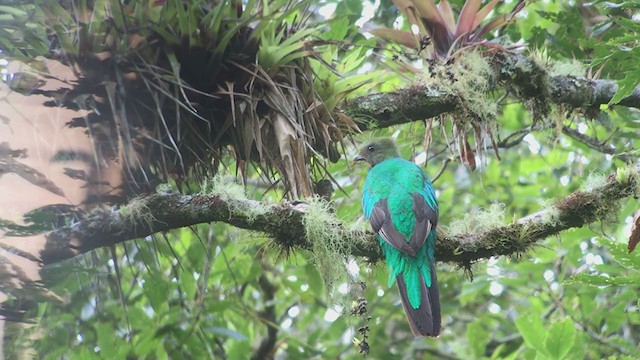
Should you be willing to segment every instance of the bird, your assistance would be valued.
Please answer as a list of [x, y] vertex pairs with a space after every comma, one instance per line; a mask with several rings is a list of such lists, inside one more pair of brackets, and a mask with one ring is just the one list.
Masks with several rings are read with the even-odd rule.
[[354, 160], [368, 163], [370, 168], [365, 181], [362, 196], [362, 206], [365, 217], [369, 222], [372, 229], [377, 235], [389, 271], [388, 288], [397, 283], [403, 308], [414, 336], [424, 336], [437, 337], [441, 330], [441, 319], [439, 293], [435, 268], [435, 256], [436, 228], [438, 220], [438, 201], [431, 180], [417, 164], [401, 158], [393, 140], [389, 138], [376, 138], [363, 145]]

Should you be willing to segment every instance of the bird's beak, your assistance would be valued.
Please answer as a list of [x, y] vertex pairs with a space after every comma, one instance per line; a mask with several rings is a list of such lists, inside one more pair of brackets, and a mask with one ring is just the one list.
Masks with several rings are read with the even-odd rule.
[[359, 154], [355, 156], [353, 160], [354, 162], [361, 161], [366, 161], [366, 159], [361, 155]]

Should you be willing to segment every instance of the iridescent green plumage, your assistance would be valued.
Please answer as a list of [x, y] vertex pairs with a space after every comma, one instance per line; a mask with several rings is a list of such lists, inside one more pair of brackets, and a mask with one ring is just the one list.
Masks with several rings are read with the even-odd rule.
[[433, 187], [429, 179], [416, 164], [400, 158], [391, 139], [376, 139], [364, 146], [356, 159], [367, 161], [372, 166], [365, 182], [362, 200], [363, 210], [372, 227], [379, 235], [379, 239], [389, 271], [389, 287], [397, 281], [404, 308], [414, 334], [418, 336], [437, 336], [440, 331], [439, 297], [434, 265], [434, 255], [436, 235], [435, 229], [438, 215], [438, 204]]

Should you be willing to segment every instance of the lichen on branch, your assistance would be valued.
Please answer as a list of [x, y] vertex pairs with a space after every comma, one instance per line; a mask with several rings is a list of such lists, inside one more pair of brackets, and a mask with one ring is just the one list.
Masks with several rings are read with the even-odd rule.
[[[312, 207], [313, 211], [324, 214], [313, 213], [313, 222], [309, 222], [309, 204], [300, 202], [286, 202], [279, 204], [268, 204], [244, 198], [229, 198], [214, 191], [209, 194], [183, 195], [172, 193], [162, 193], [136, 199], [134, 206], [147, 208], [151, 214], [142, 215], [140, 221], [120, 216], [122, 210], [97, 213], [77, 223], [60, 228], [47, 235], [47, 245], [39, 257], [44, 264], [54, 263], [92, 250], [160, 232], [201, 223], [223, 222], [239, 228], [262, 232], [272, 238], [275, 243], [289, 249], [304, 249], [309, 250], [327, 248], [339, 254], [365, 257], [374, 262], [382, 258], [375, 235], [368, 231], [352, 230], [335, 217], [326, 206]], [[601, 186], [592, 186], [590, 190], [577, 191], [564, 198], [557, 199], [540, 211], [508, 224], [494, 226], [487, 228], [472, 228], [467, 232], [460, 232], [450, 235], [440, 233], [436, 246], [436, 257], [438, 261], [451, 262], [467, 267], [472, 262], [489, 257], [522, 253], [543, 239], [571, 228], [580, 227], [598, 221], [610, 219], [611, 210], [617, 207], [621, 199], [631, 196], [638, 197], [640, 193], [640, 166], [636, 165], [619, 169], [615, 174], [608, 176]], [[256, 213], [247, 214], [247, 209], [259, 209]], [[464, 229], [464, 224], [458, 224], [458, 229]], [[130, 217], [136, 212], [128, 212]]]

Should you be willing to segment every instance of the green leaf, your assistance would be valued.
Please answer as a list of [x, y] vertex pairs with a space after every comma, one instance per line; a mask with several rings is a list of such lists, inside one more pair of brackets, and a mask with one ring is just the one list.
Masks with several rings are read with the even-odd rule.
[[116, 349], [114, 345], [115, 330], [107, 323], [101, 322], [96, 324], [97, 342], [100, 349], [100, 352], [103, 358], [114, 358]]
[[345, 38], [351, 25], [351, 23], [347, 17], [340, 17], [342, 18], [332, 20], [329, 24], [330, 24], [328, 31], [321, 33], [320, 37], [326, 40], [336, 40], [343, 41]]
[[188, 298], [193, 299], [195, 296], [197, 289], [197, 284], [195, 279], [192, 273], [184, 272], [180, 275], [179, 281], [180, 279], [180, 284], [183, 290]]
[[488, 342], [490, 338], [490, 333], [482, 326], [483, 318], [478, 318], [467, 326], [466, 333], [467, 338], [473, 352], [476, 357], [481, 357], [484, 353]]
[[544, 346], [552, 359], [561, 359], [565, 357], [574, 344], [576, 332], [575, 327], [571, 319], [568, 318], [561, 322], [557, 322], [552, 325], [547, 333]]
[[221, 327], [208, 327], [204, 329], [204, 330], [209, 332], [226, 336], [232, 338], [236, 340], [246, 340], [247, 338], [246, 336], [236, 331], [229, 329]]
[[633, 93], [640, 83], [640, 70], [636, 70], [634, 71], [630, 71], [623, 75], [624, 77], [620, 80], [617, 81], [618, 87], [616, 92], [612, 99], [609, 101], [609, 105], [617, 104], [618, 103], [625, 98], [629, 96]]
[[478, 281], [473, 282], [464, 284], [461, 292], [459, 293], [458, 298], [461, 306], [464, 306], [468, 304], [478, 300], [481, 293], [485, 292], [488, 286], [486, 282]]
[[10, 6], [0, 5], [0, 12], [10, 14], [14, 16], [25, 17], [29, 14], [25, 11], [19, 8], [14, 6]]
[[147, 279], [143, 287], [144, 288], [144, 292], [148, 299], [154, 311], [158, 312], [167, 305], [167, 295], [168, 291], [166, 283], [151, 279]]
[[524, 314], [515, 320], [515, 324], [523, 338], [526, 344], [529, 348], [537, 350], [540, 353], [547, 355], [547, 351], [544, 345], [544, 337], [546, 332], [539, 317], [533, 314]]
[[322, 294], [324, 286], [321, 276], [318, 271], [310, 262], [305, 265], [305, 270], [310, 291], [315, 294]]
[[563, 283], [568, 284], [573, 284], [577, 283], [582, 284], [593, 286], [626, 285], [634, 285], [638, 283], [638, 280], [629, 277], [619, 276], [613, 277], [600, 275], [582, 274], [578, 274], [573, 276], [568, 280]]
[[613, 260], [617, 262], [621, 265], [630, 270], [633, 270], [640, 273], [640, 256], [634, 253], [629, 254], [627, 248], [627, 244], [610, 240], [605, 238], [599, 238], [598, 242], [605, 246], [607, 246], [612, 256]]

